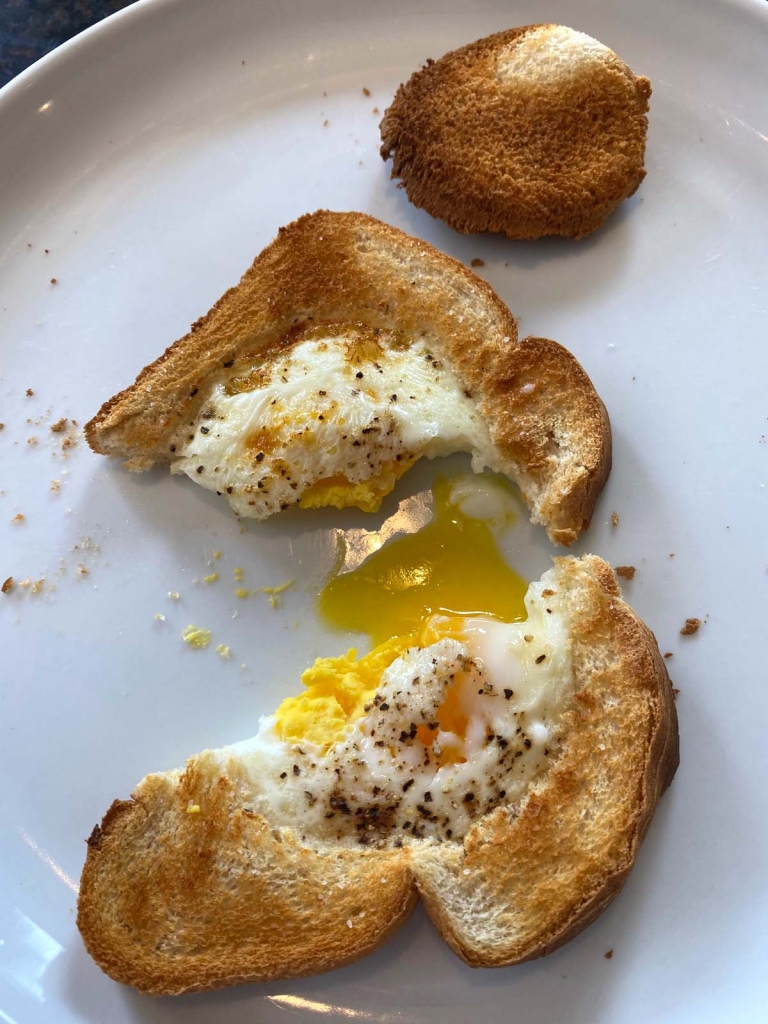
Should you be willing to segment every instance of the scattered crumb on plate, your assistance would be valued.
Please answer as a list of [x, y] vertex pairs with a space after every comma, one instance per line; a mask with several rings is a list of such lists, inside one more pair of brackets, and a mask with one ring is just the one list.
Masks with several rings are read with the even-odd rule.
[[619, 514], [615, 511], [611, 513], [611, 525], [616, 528], [619, 524]]
[[615, 571], [617, 575], [627, 580], [632, 580], [636, 573], [636, 567], [629, 565], [624, 565], [615, 567]]
[[14, 578], [10, 575], [3, 583], [0, 591], [5, 594], [9, 593], [13, 590], [14, 586]]
[[668, 660], [669, 659], [670, 659], [674, 656], [673, 652], [665, 652], [664, 654], [664, 658]]
[[483, 267], [485, 264], [483, 259], [475, 257], [471, 259], [471, 264], [469, 264], [473, 267]]
[[697, 633], [702, 623], [700, 619], [696, 618], [687, 618], [685, 624], [680, 630], [680, 635], [687, 636]]
[[212, 638], [212, 634], [210, 630], [189, 624], [183, 631], [181, 635], [184, 642], [194, 649], [202, 649], [207, 648], [210, 643]]

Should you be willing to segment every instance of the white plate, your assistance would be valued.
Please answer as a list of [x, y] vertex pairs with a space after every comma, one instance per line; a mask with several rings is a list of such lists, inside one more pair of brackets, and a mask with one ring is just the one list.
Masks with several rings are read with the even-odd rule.
[[[766, 309], [768, 137], [765, 79], [768, 15], [762, 3], [550, 1], [545, 14], [603, 39], [653, 82], [647, 182], [602, 231], [584, 242], [513, 243], [497, 238], [459, 236], [409, 205], [378, 156], [378, 120], [398, 83], [425, 59], [495, 30], [543, 18], [537, 3], [293, 2], [156, 0], [131, 7], [47, 57], [4, 90], [0, 99], [1, 384], [0, 577], [46, 578], [56, 590], [0, 597], [3, 654], [0, 753], [0, 1019], [18, 1024], [312, 1019], [421, 1022], [757, 1021], [766, 1007], [766, 613], [768, 593], [768, 430]], [[314, 617], [311, 592], [331, 562], [334, 527], [373, 527], [361, 513], [289, 515], [242, 533], [221, 502], [199, 489], [159, 472], [134, 478], [78, 444], [65, 459], [50, 423], [64, 415], [82, 422], [230, 286], [280, 226], [317, 207], [366, 210], [465, 260], [484, 258], [483, 274], [520, 318], [522, 330], [557, 338], [577, 353], [609, 407], [614, 425], [614, 471], [581, 549], [639, 568], [624, 592], [656, 632], [679, 693], [683, 762], [621, 899], [587, 932], [549, 959], [502, 971], [470, 971], [447, 950], [420, 912], [377, 956], [327, 976], [171, 1000], [148, 1000], [108, 980], [85, 955], [74, 924], [75, 893], [88, 833], [114, 797], [124, 797], [146, 772], [180, 765], [189, 753], [247, 736], [316, 654], [341, 651], [345, 639], [324, 634]], [[300, 581], [277, 613], [264, 602], [235, 602], [229, 577], [210, 587], [196, 584], [214, 547], [224, 550], [223, 577], [240, 563], [254, 582]], [[537, 576], [552, 553], [540, 531], [522, 527], [505, 540], [511, 562]], [[235, 652], [231, 663], [183, 647], [178, 633], [189, 622], [210, 626]], [[397, 499], [425, 490], [434, 465], [406, 477]], [[678, 636], [687, 616], [707, 619], [697, 636]]]

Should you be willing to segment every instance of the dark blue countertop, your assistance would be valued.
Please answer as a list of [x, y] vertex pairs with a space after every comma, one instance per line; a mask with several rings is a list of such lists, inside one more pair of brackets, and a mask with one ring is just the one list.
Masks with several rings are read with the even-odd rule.
[[0, 86], [5, 84], [39, 58], [71, 37], [105, 17], [127, 6], [131, 0], [0, 0]]

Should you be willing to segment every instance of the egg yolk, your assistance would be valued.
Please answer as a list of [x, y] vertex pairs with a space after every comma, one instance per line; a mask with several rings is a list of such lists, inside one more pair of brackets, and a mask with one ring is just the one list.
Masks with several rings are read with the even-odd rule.
[[[434, 490], [434, 519], [417, 533], [392, 540], [369, 557], [354, 571], [332, 578], [317, 598], [321, 618], [332, 627], [369, 634], [375, 646], [371, 652], [359, 658], [354, 648], [339, 657], [320, 658], [301, 675], [305, 691], [282, 702], [276, 713], [276, 732], [287, 742], [308, 741], [324, 749], [344, 738], [346, 727], [364, 715], [366, 705], [375, 696], [383, 671], [411, 646], [425, 647], [444, 637], [463, 638], [463, 617], [482, 614], [508, 622], [524, 619], [526, 582], [504, 562], [488, 522], [466, 516], [450, 502], [450, 483], [438, 480]], [[468, 723], [456, 695], [449, 690], [437, 716], [442, 729], [463, 738]], [[462, 760], [460, 750], [446, 752], [446, 759]], [[425, 729], [421, 740], [429, 745], [434, 737]]]
[[371, 555], [354, 571], [334, 577], [321, 592], [318, 602], [319, 617], [331, 627], [368, 634], [375, 645], [394, 637], [413, 633], [428, 615], [439, 612], [463, 615], [489, 615], [508, 622], [525, 618], [524, 598], [528, 584], [504, 561], [488, 522], [466, 516], [452, 502], [450, 481], [439, 480], [434, 487], [434, 513], [432, 521], [416, 533], [395, 539]]
[[393, 490], [399, 477], [403, 475], [416, 460], [412, 458], [386, 463], [378, 475], [370, 479], [354, 483], [342, 475], [331, 477], [318, 481], [305, 490], [299, 501], [299, 506], [304, 509], [320, 508], [330, 506], [339, 509], [350, 507], [356, 507], [366, 512], [376, 512], [380, 508], [383, 498]]

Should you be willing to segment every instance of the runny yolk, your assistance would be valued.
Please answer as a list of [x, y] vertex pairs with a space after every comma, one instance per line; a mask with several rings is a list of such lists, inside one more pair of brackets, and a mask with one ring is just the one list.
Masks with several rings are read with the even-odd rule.
[[375, 646], [393, 637], [415, 633], [428, 616], [436, 613], [489, 615], [508, 622], [525, 618], [524, 598], [527, 588], [526, 582], [503, 560], [489, 523], [466, 516], [450, 502], [450, 483], [438, 480], [434, 489], [434, 518], [417, 533], [392, 540], [370, 556], [355, 570], [333, 578], [319, 594], [318, 608], [321, 619], [335, 628], [368, 634]]

